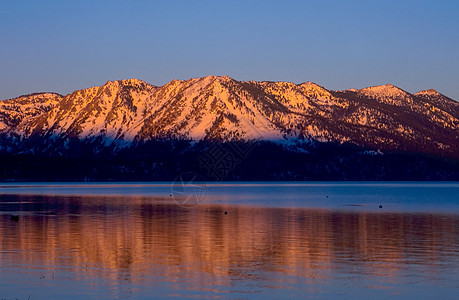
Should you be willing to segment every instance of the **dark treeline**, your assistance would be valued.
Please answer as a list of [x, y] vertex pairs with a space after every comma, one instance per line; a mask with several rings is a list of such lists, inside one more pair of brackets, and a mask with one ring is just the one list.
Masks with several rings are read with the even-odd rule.
[[0, 181], [171, 181], [183, 173], [198, 174], [199, 179], [215, 181], [228, 180], [280, 180], [421, 180], [459, 180], [459, 159], [447, 158], [431, 155], [401, 152], [384, 152], [383, 154], [351, 145], [341, 145], [330, 143], [312, 143], [291, 148], [284, 145], [266, 142], [246, 143], [239, 142], [227, 143], [176, 141], [137, 142], [127, 148], [117, 149], [113, 146], [103, 147], [94, 147], [95, 144], [73, 141], [71, 147], [38, 151], [0, 152]]

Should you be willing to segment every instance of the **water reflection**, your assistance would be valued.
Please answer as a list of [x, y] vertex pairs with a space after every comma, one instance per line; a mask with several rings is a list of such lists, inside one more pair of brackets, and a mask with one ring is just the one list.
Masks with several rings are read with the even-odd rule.
[[[84, 294], [86, 298], [109, 298], [194, 295], [199, 298], [267, 296], [271, 297], [288, 296], [302, 297], [309, 296], [335, 297], [368, 294], [373, 298], [418, 293], [422, 296], [441, 291], [446, 296], [458, 292], [459, 238], [459, 216], [452, 214], [354, 212], [299, 208], [275, 208], [205, 204], [192, 209], [182, 208], [166, 197], [41, 196], [19, 195], [0, 196], [0, 238], [1, 298], [34, 296], [38, 298], [57, 294], [67, 297], [76, 293]], [[409, 291], [415, 285], [416, 291]]]

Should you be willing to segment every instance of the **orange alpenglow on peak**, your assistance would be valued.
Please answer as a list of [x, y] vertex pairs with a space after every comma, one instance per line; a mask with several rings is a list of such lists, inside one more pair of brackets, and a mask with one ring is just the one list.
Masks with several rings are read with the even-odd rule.
[[415, 93], [414, 95], [441, 95], [441, 93], [440, 93], [434, 89], [427, 89], [429, 90], [425, 90]]

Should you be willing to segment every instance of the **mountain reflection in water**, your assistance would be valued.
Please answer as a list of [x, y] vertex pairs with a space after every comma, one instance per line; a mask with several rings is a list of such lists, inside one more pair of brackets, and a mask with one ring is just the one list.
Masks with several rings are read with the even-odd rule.
[[191, 209], [180, 207], [172, 200], [159, 197], [135, 196], [64, 196], [2, 195], [0, 199], [0, 242], [2, 246], [0, 256], [0, 298], [41, 299], [46, 297], [123, 298], [176, 297], [191, 296], [199, 298], [296, 297], [335, 298], [360, 296], [373, 298], [398, 297], [433, 297], [440, 294], [448, 298], [459, 293], [459, 218], [458, 214], [397, 213], [354, 211], [344, 211], [321, 209], [244, 206], [221, 204], [203, 204]]

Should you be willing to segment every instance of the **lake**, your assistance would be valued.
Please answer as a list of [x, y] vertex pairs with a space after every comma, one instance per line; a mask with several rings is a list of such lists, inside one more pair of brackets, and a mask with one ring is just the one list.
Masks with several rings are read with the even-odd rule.
[[459, 183], [455, 182], [321, 182], [301, 183], [251, 182], [211, 183], [180, 181], [170, 183], [0, 183], [0, 299], [149, 299], [153, 298], [244, 299], [258, 298], [365, 299], [455, 299], [459, 293]]

